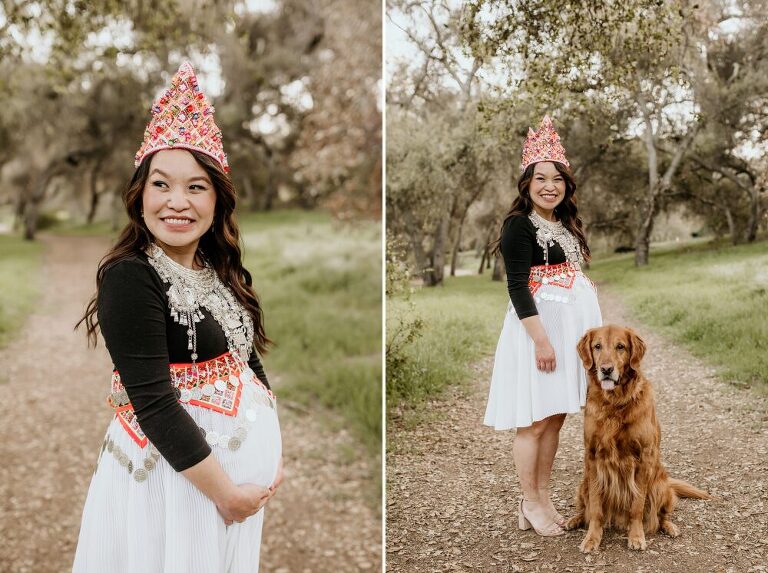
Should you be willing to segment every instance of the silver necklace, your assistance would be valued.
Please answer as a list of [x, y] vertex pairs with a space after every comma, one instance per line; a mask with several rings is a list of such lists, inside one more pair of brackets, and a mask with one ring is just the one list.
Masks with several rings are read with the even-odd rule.
[[222, 282], [215, 271], [206, 260], [204, 269], [198, 270], [189, 269], [173, 260], [157, 245], [153, 243], [145, 250], [150, 263], [165, 283], [170, 285], [167, 293], [170, 314], [176, 323], [187, 326], [188, 343], [193, 365], [197, 359], [197, 344], [196, 323], [204, 319], [201, 307], [207, 309], [212, 317], [221, 327], [224, 332], [230, 352], [238, 354], [244, 361], [248, 360], [253, 342], [254, 327], [251, 316]]
[[544, 250], [545, 258], [545, 264], [549, 265], [548, 256], [549, 247], [558, 243], [564, 252], [568, 262], [579, 264], [583, 264], [583, 259], [579, 242], [567, 228], [559, 221], [555, 222], [549, 221], [540, 216], [534, 209], [528, 216], [536, 229], [536, 237], [537, 243]]

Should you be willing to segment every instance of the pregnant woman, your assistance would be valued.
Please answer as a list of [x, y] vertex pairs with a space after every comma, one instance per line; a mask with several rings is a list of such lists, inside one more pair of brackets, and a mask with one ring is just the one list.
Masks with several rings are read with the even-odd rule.
[[565, 519], [556, 510], [551, 500], [549, 486], [552, 467], [559, 441], [559, 433], [567, 413], [577, 413], [585, 405], [587, 381], [577, 350], [577, 342], [587, 330], [602, 323], [594, 285], [582, 272], [581, 265], [590, 255], [575, 201], [576, 187], [564, 149], [549, 117], [545, 117], [537, 131], [530, 130], [523, 148], [518, 194], [503, 222], [500, 236], [493, 247], [495, 254], [501, 252], [505, 265], [510, 301], [497, 347], [490, 391], [484, 423], [499, 430], [517, 428], [512, 451], [523, 496], [519, 504], [519, 528], [526, 529], [533, 527], [538, 534], [546, 536], [561, 535]]
[[190, 63], [184, 63], [153, 107], [152, 118], [135, 159], [136, 170], [124, 196], [129, 222], [98, 268], [96, 294], [83, 317], [92, 343], [99, 328], [114, 364], [108, 401], [115, 414], [106, 434], [85, 503], [73, 571], [77, 573], [241, 573], [258, 571], [264, 505], [282, 480], [282, 446], [275, 401], [259, 358], [270, 342], [264, 331], [262, 310], [253, 289], [250, 273], [242, 267], [239, 231], [234, 217], [235, 195], [213, 110], [201, 91]]

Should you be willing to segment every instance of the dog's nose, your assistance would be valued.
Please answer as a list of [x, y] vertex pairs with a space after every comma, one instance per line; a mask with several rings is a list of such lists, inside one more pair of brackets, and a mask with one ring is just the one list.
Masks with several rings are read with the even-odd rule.
[[601, 366], [600, 369], [601, 373], [605, 376], [607, 376], [611, 375], [614, 369], [615, 368], [611, 365], [612, 366]]

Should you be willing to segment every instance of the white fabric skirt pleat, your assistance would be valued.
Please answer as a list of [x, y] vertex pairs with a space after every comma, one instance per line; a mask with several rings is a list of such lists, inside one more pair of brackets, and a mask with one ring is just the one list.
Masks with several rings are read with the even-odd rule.
[[[264, 508], [243, 522], [226, 526], [214, 503], [160, 457], [143, 482], [138, 482], [111, 452], [103, 447], [86, 499], [73, 569], [73, 573], [254, 573], [258, 571]], [[202, 429], [223, 436], [233, 436], [239, 428], [247, 428], [247, 434], [238, 449], [231, 451], [224, 442], [212, 446], [213, 453], [235, 484], [253, 483], [267, 487], [275, 480], [282, 451], [281, 434], [274, 400], [258, 382], [245, 382], [243, 387], [237, 416], [230, 416], [197, 406], [182, 404]], [[149, 454], [150, 444], [142, 448], [129, 436], [116, 417], [109, 425], [107, 436], [134, 464], [141, 464]]]
[[577, 343], [587, 330], [602, 325], [602, 320], [595, 289], [592, 284], [582, 273], [578, 272], [572, 288], [566, 289], [552, 285], [541, 285], [535, 296], [537, 311], [555, 352], [556, 368], [551, 374], [542, 372], [536, 368], [535, 345], [509, 303], [495, 355], [491, 386], [484, 420], [484, 424], [499, 430], [530, 426], [534, 422], [556, 414], [579, 412], [586, 402], [587, 378], [577, 351]]

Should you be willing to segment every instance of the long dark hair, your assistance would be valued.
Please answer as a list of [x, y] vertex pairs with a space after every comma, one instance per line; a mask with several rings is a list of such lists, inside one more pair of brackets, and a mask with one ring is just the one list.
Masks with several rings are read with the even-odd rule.
[[[582, 222], [578, 214], [575, 196], [576, 184], [569, 168], [558, 162], [552, 162], [565, 181], [566, 189], [564, 200], [554, 209], [555, 214], [565, 228], [572, 233], [579, 243], [584, 260], [588, 262], [592, 256], [586, 240]], [[517, 185], [519, 194], [513, 202], [510, 210], [502, 221], [500, 233], [496, 240], [489, 245], [492, 254], [496, 255], [500, 254], [501, 233], [506, 223], [511, 217], [521, 215], [527, 216], [533, 209], [534, 205], [530, 197], [530, 182], [532, 181], [536, 163], [528, 166], [521, 175]]]
[[[272, 342], [265, 334], [263, 314], [258, 298], [252, 286], [252, 275], [243, 267], [240, 232], [234, 217], [236, 194], [232, 180], [216, 161], [207, 155], [193, 150], [189, 150], [197, 162], [206, 172], [211, 179], [216, 193], [216, 204], [212, 232], [206, 232], [201, 238], [198, 246], [223, 283], [231, 289], [235, 297], [251, 315], [254, 323], [254, 347], [262, 355]], [[141, 215], [143, 191], [148, 178], [151, 156], [147, 156], [138, 167], [123, 194], [123, 200], [130, 220], [119, 236], [116, 243], [100, 261], [97, 272], [97, 290], [88, 304], [84, 315], [75, 326], [75, 330], [85, 321], [89, 344], [96, 346], [98, 322], [98, 292], [102, 284], [106, 270], [115, 264], [141, 252], [154, 240]]]

